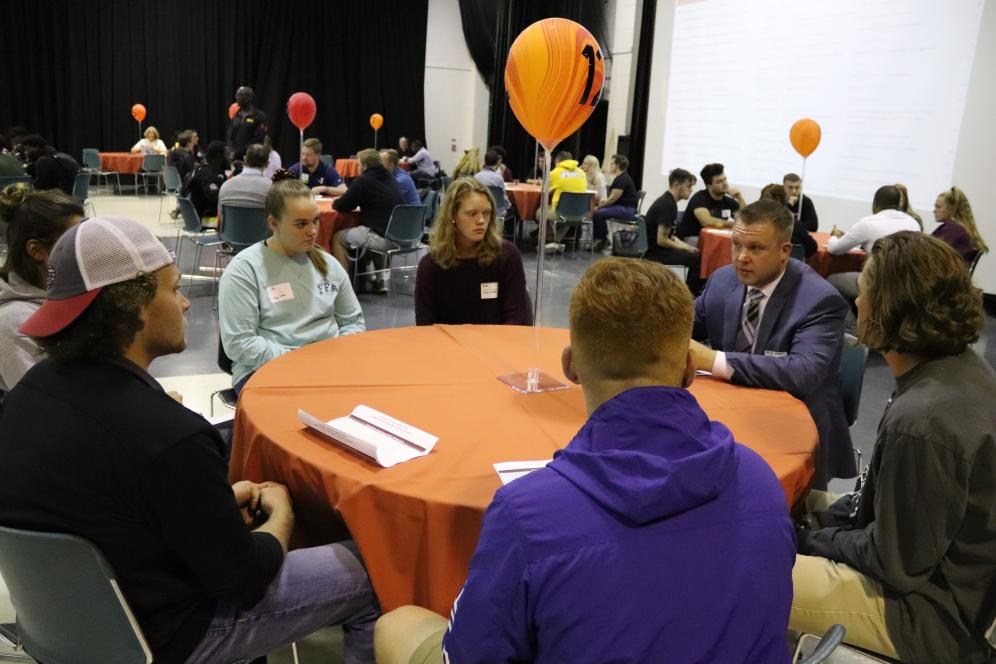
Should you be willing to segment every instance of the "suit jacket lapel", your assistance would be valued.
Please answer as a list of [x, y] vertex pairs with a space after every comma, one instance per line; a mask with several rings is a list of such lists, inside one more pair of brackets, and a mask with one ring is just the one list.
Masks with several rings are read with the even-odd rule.
[[796, 289], [801, 279], [801, 274], [798, 268], [792, 265], [792, 261], [789, 261], [785, 273], [766, 305], [762, 319], [760, 323], [754, 348], [756, 354], [763, 354], [778, 318], [791, 293]]
[[722, 349], [728, 352], [734, 351], [736, 346], [736, 340], [740, 325], [742, 307], [745, 297], [746, 291], [746, 287], [738, 283], [737, 287], [734, 288], [727, 294], [725, 303], [723, 337], [722, 342]]

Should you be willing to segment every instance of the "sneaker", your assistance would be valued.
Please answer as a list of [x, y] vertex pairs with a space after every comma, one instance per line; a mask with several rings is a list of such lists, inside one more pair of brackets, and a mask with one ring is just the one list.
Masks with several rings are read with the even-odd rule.
[[560, 243], [556, 242], [550, 242], [545, 245], [545, 253], [549, 254], [556, 253], [563, 253], [565, 249], [565, 244]]
[[372, 289], [374, 293], [383, 295], [389, 293], [389, 289], [384, 279], [380, 278], [374, 280], [372, 285]]

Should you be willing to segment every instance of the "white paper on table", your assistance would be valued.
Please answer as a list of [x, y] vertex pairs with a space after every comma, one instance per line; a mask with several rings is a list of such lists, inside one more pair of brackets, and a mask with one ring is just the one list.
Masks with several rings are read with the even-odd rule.
[[729, 229], [709, 228], [706, 229], [709, 233], [726, 236], [731, 236], [733, 230]]
[[505, 485], [530, 473], [535, 470], [545, 467], [552, 459], [545, 460], [523, 461], [515, 461], [496, 463], [493, 466], [499, 477], [503, 485]]
[[297, 414], [301, 422], [311, 428], [365, 456], [379, 465], [386, 468], [428, 454], [438, 441], [437, 437], [367, 406], [359, 405], [349, 415], [324, 422], [300, 408]]
[[696, 370], [696, 376], [712, 376], [712, 373], [708, 371], [702, 370]]

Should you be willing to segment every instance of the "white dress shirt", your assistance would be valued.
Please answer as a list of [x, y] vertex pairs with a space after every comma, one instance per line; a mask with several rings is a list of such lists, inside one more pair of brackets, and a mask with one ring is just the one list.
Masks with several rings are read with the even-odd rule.
[[827, 246], [828, 253], [835, 255], [842, 255], [854, 248], [859, 247], [866, 252], [870, 252], [875, 242], [879, 239], [900, 231], [920, 231], [917, 221], [907, 214], [897, 210], [889, 209], [861, 219], [841, 237], [831, 237]]

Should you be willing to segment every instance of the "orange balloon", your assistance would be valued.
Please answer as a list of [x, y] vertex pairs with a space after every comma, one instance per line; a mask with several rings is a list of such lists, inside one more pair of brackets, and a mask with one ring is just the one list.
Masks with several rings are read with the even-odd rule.
[[141, 122], [146, 118], [147, 111], [144, 105], [136, 103], [132, 106], [131, 113], [133, 117], [136, 121]]
[[589, 31], [575, 21], [559, 18], [550, 18], [533, 23], [516, 38], [510, 50], [505, 70], [505, 84], [512, 110], [526, 131], [549, 151], [558, 143], [578, 129], [589, 117], [600, 98], [605, 74], [605, 64], [598, 44]]
[[821, 140], [821, 129], [818, 123], [811, 119], [805, 118], [797, 121], [793, 124], [790, 130], [790, 141], [795, 150], [802, 156], [806, 158], [816, 150]]
[[382, 115], [378, 113], [371, 114], [370, 121], [369, 121], [372, 128], [378, 131], [383, 125], [384, 120]]

